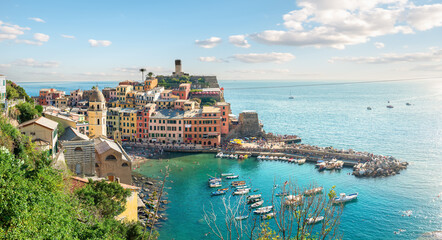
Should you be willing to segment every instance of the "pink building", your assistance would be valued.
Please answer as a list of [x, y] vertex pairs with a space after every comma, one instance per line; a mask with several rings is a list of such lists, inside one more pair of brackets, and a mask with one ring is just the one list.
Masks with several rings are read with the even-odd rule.
[[156, 104], [147, 104], [141, 109], [137, 112], [137, 133], [136, 135], [137, 141], [142, 142], [147, 142], [149, 138], [149, 123], [150, 117], [155, 110], [156, 106]]
[[222, 118], [221, 123], [222, 121], [221, 128], [221, 134], [226, 135], [229, 133], [229, 129], [230, 121], [229, 117], [230, 111], [230, 103], [224, 102], [217, 102], [215, 106], [219, 108], [221, 111], [221, 116]]
[[184, 115], [184, 111], [169, 109], [163, 109], [152, 113], [149, 120], [149, 142], [169, 143], [172, 144], [183, 143], [183, 126], [184, 122], [183, 119]]
[[76, 106], [80, 100], [81, 101], [83, 98], [83, 91], [79, 89], [75, 90], [70, 92], [69, 103], [70, 106]]

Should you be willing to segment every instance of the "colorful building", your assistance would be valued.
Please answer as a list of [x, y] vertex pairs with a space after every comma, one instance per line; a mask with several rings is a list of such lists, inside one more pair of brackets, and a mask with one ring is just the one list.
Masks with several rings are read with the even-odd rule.
[[117, 98], [118, 100], [123, 103], [126, 101], [126, 94], [132, 91], [133, 90], [133, 86], [131, 85], [120, 85], [116, 87]]
[[126, 109], [121, 109], [120, 114], [120, 129], [121, 137], [123, 141], [135, 141], [136, 137], [137, 129], [137, 114], [138, 110], [133, 108], [124, 108]]
[[108, 108], [107, 113], [107, 134], [109, 138], [113, 139], [114, 133], [116, 131], [121, 131], [120, 126], [120, 116], [121, 108], [115, 107], [117, 108]]
[[6, 77], [4, 75], [0, 75], [0, 103], [4, 103], [6, 98]]
[[137, 112], [137, 141], [142, 142], [147, 142], [149, 139], [149, 121], [150, 117], [155, 110], [156, 108], [156, 104], [147, 104]]
[[184, 111], [179, 110], [167, 109], [163, 109], [152, 113], [149, 120], [149, 142], [171, 143], [172, 144], [183, 143], [183, 123]]
[[53, 157], [57, 151], [57, 147], [58, 133], [57, 131], [58, 123], [54, 121], [44, 117], [39, 117], [34, 119], [27, 121], [19, 125], [18, 128], [22, 134], [30, 137], [32, 141], [36, 143], [42, 150], [48, 150], [52, 153]]
[[152, 90], [152, 89], [156, 88], [158, 84], [158, 80], [155, 78], [149, 78], [144, 81], [144, 91]]
[[221, 134], [225, 136], [229, 133], [229, 129], [230, 121], [229, 115], [231, 110], [230, 109], [230, 103], [224, 102], [217, 102], [215, 106], [219, 108], [221, 112], [222, 119], [221, 130]]
[[187, 100], [188, 99], [191, 88], [191, 84], [189, 83], [182, 83], [184, 84], [180, 84], [178, 89], [177, 90], [173, 90], [173, 94], [179, 97], [179, 99], [183, 100]]
[[185, 143], [189, 143], [198, 144], [202, 145], [203, 147], [207, 146], [216, 147], [220, 145], [221, 139], [221, 122], [222, 118], [220, 109], [216, 107], [205, 106], [201, 109], [188, 111], [184, 114], [184, 139]]
[[113, 101], [117, 99], [117, 93], [116, 88], [111, 88], [107, 87], [102, 90], [102, 92], [106, 100], [106, 102], [108, 102]]
[[45, 106], [46, 105], [50, 105], [54, 106], [55, 104], [55, 99], [60, 97], [64, 97], [65, 95], [64, 91], [60, 91], [52, 88], [50, 89], [41, 89], [39, 93], [38, 104], [41, 105]]
[[107, 126], [106, 121], [107, 112], [106, 101], [102, 93], [96, 88], [95, 88], [89, 98], [88, 118], [89, 124], [89, 137], [93, 138], [102, 136], [106, 137], [107, 135], [106, 131]]
[[79, 89], [75, 90], [70, 92], [69, 101], [69, 105], [72, 106], [76, 106], [83, 98], [83, 91]]

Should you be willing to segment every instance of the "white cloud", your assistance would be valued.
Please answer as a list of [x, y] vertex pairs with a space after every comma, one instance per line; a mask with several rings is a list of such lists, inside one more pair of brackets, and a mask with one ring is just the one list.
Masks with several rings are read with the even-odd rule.
[[407, 18], [407, 22], [414, 28], [421, 31], [428, 30], [432, 28], [442, 26], [442, 4], [431, 4], [433, 5], [414, 6], [410, 7], [409, 12]]
[[62, 34], [60, 35], [64, 38], [72, 39], [75, 39], [75, 36]]
[[290, 61], [296, 58], [295, 57], [294, 55], [290, 53], [281, 53], [273, 52], [271, 53], [259, 53], [241, 54], [237, 54], [233, 56], [233, 58], [242, 62], [249, 63], [266, 63], [271, 62], [280, 63]]
[[379, 42], [375, 42], [374, 44], [376, 48], [380, 49], [385, 47], [384, 43]]
[[12, 66], [11, 64], [0, 64], [0, 68], [8, 68]]
[[407, 62], [421, 62], [442, 61], [442, 49], [438, 49], [432, 48], [427, 52], [423, 52], [407, 53], [401, 54], [393, 53], [383, 54], [377, 57], [334, 57], [329, 60], [330, 63], [339, 62], [343, 62], [366, 63], [375, 64], [384, 63]]
[[229, 37], [229, 42], [238, 47], [247, 48], [249, 48], [251, 46], [245, 38], [247, 36], [243, 35], [233, 35]]
[[101, 40], [89, 39], [88, 41], [91, 47], [107, 47], [111, 45], [112, 43], [111, 41], [107, 40]]
[[22, 66], [38, 68], [54, 68], [59, 66], [59, 63], [55, 61], [53, 61], [39, 62], [31, 58], [26, 58], [28, 59], [23, 59], [17, 60], [12, 63], [12, 65], [17, 66]]
[[196, 39], [195, 44], [203, 48], [213, 48], [215, 47], [222, 42], [222, 39], [218, 37], [211, 37], [211, 38], [203, 40], [197, 40]]
[[33, 35], [35, 40], [42, 42], [47, 42], [49, 39], [50, 38], [49, 35], [48, 35], [41, 33], [36, 33]]
[[415, 6], [407, 0], [336, 0], [332, 1], [328, 0], [299, 0], [297, 3], [299, 9], [289, 12], [283, 16], [284, 24], [286, 30], [268, 30], [250, 35], [252, 39], [265, 44], [276, 45], [331, 47], [341, 49], [348, 45], [353, 45], [367, 42], [371, 38], [384, 35], [401, 33], [406, 34], [413, 33], [413, 29], [418, 30], [427, 30], [435, 27], [442, 26], [442, 4], [436, 4], [420, 6]]
[[0, 22], [0, 41], [5, 40], [9, 40], [16, 39], [19, 35], [23, 35], [25, 33], [23, 32], [31, 29], [28, 27], [20, 27], [20, 26], [2, 22], [1, 20]]
[[226, 60], [217, 58], [213, 56], [208, 56], [210, 57], [199, 57], [199, 60], [203, 62], [227, 62]]
[[28, 18], [31, 20], [35, 21], [36, 22], [45, 23], [45, 21], [43, 19], [34, 17], [32, 18]]

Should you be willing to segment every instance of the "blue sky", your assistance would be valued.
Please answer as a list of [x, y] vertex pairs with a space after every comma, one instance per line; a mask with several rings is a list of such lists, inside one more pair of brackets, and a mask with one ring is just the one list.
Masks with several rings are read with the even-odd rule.
[[268, 1], [257, 0], [249, 1], [95, 1], [17, 1], [1, 0], [0, 5], [0, 73], [17, 82], [32, 81], [111, 81], [129, 79], [140, 79], [139, 68], [143, 67], [157, 74], [170, 74], [173, 68], [174, 59], [182, 59], [184, 71], [193, 74], [217, 75], [219, 79], [250, 80], [348, 80], [387, 79], [440, 76], [442, 72], [442, 4], [437, 1], [378, 0], [313, 0], [291, 1], [276, 0]]

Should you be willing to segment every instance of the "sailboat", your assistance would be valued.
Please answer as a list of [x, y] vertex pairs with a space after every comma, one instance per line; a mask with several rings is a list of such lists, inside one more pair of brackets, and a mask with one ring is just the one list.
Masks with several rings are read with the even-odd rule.
[[291, 93], [291, 90], [290, 93], [289, 99], [294, 99], [294, 98]]

